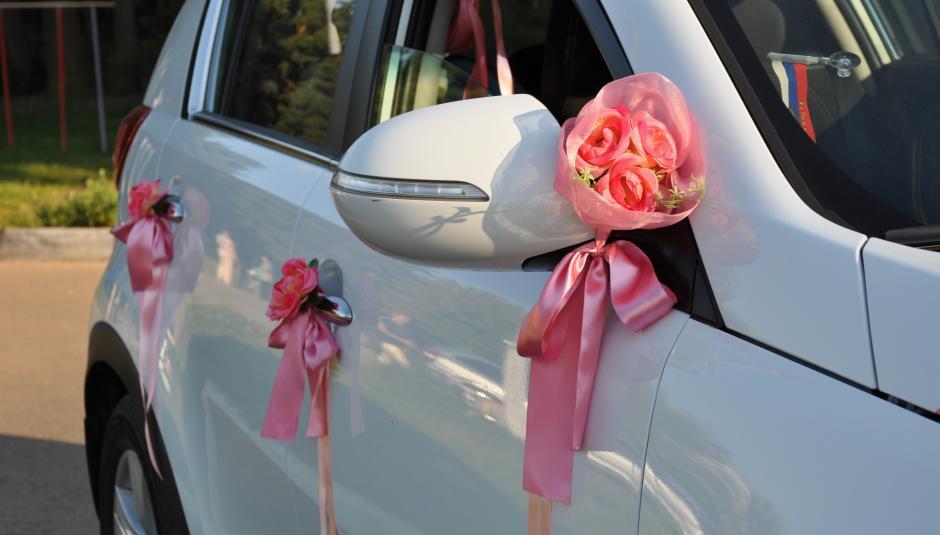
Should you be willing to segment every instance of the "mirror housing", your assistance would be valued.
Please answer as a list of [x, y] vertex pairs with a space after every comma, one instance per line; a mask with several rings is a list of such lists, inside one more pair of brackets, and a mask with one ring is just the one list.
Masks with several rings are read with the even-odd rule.
[[593, 238], [593, 230], [581, 223], [568, 201], [553, 189], [560, 127], [554, 117], [540, 102], [527, 94], [474, 99], [429, 107], [397, 116], [368, 130], [346, 152], [333, 179], [331, 189], [338, 212], [355, 235], [371, 247], [383, 253], [419, 263], [444, 267], [503, 270], [519, 269], [528, 258], [580, 243]]

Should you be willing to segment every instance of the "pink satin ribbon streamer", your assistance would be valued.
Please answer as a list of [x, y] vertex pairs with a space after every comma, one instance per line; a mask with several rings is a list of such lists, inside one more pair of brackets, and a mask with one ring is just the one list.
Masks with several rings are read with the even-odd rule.
[[141, 393], [144, 404], [144, 421], [145, 439], [150, 461], [156, 473], [162, 478], [155, 456], [147, 416], [155, 400], [158, 369], [157, 357], [162, 320], [167, 272], [173, 256], [173, 239], [169, 223], [152, 212], [143, 217], [135, 218], [110, 230], [118, 240], [127, 245], [127, 263], [132, 290], [140, 295], [139, 374]]
[[309, 308], [279, 324], [269, 336], [269, 347], [285, 350], [277, 372], [271, 396], [262, 427], [261, 437], [286, 441], [294, 441], [305, 394], [305, 379], [309, 384], [311, 395], [311, 403], [306, 436], [318, 438], [319, 498], [321, 533], [336, 534], [333, 496], [331, 455], [329, 437], [329, 384], [330, 376], [329, 363], [338, 353], [339, 347], [323, 317], [317, 310]]
[[[485, 42], [485, 35], [482, 21], [479, 14], [479, 0], [460, 0], [453, 18], [445, 47], [448, 52], [473, 47], [475, 51], [475, 62], [470, 76], [479, 81], [488, 91], [489, 83]], [[513, 95], [513, 78], [504, 43], [501, 12], [498, 0], [491, 0], [496, 48], [496, 73], [501, 95]], [[464, 99], [468, 97], [466, 89]]]
[[529, 499], [528, 524], [527, 535], [551, 535], [551, 522], [552, 508], [551, 501], [546, 498], [531, 493]]
[[553, 272], [535, 305], [523, 322], [517, 341], [518, 354], [533, 358], [531, 363], [524, 458], [524, 489], [530, 493], [563, 503], [570, 503], [572, 474], [573, 452], [582, 448], [609, 301], [623, 324], [634, 331], [642, 330], [667, 313], [676, 302], [674, 294], [659, 281], [647, 256], [634, 244], [624, 241], [605, 243], [607, 233], [600, 233], [596, 242], [585, 245], [566, 255]]

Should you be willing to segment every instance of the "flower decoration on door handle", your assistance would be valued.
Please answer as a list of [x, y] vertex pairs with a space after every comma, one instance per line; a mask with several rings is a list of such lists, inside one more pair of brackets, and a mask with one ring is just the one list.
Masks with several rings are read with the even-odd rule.
[[292, 258], [284, 263], [281, 269], [282, 278], [274, 284], [267, 312], [269, 319], [280, 322], [269, 336], [268, 347], [284, 350], [261, 431], [262, 438], [290, 441], [295, 439], [305, 392], [305, 378], [309, 385], [312, 397], [306, 436], [318, 438], [320, 533], [336, 535], [332, 480], [332, 468], [329, 437], [329, 398], [330, 364], [339, 353], [339, 347], [327, 323], [327, 313], [335, 307], [319, 287], [318, 260], [314, 259], [309, 263], [299, 258]]
[[178, 222], [182, 216], [182, 208], [177, 198], [161, 189], [159, 179], [141, 181], [130, 189], [128, 200], [129, 221], [112, 228], [111, 233], [127, 246], [127, 264], [132, 291], [140, 294], [140, 323], [138, 364], [141, 393], [144, 404], [144, 418], [145, 439], [151, 463], [156, 473], [160, 475], [151, 440], [147, 415], [155, 400], [157, 373], [157, 356], [164, 302], [164, 295], [169, 267], [173, 257], [173, 238], [169, 221]]
[[666, 77], [656, 73], [643, 73], [610, 82], [575, 117], [565, 122], [561, 131], [554, 189], [569, 199], [582, 222], [596, 229], [595, 241], [570, 252], [557, 266], [519, 332], [517, 344], [518, 354], [531, 359], [524, 460], [524, 489], [530, 493], [529, 533], [550, 533], [551, 501], [570, 503], [573, 451], [582, 449], [609, 301], [622, 323], [635, 332], [644, 329], [669, 312], [677, 300], [671, 290], [659, 282], [649, 258], [637, 247], [628, 241], [607, 242], [612, 230], [655, 229], [680, 222], [698, 205], [704, 192], [704, 167], [696, 128], [680, 91]]

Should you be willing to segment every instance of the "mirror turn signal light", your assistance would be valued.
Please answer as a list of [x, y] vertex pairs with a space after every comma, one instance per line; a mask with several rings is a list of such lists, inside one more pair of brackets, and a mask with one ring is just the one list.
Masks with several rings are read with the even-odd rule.
[[361, 176], [337, 170], [332, 178], [331, 187], [337, 190], [353, 194], [409, 199], [463, 201], [471, 201], [484, 202], [489, 200], [489, 196], [479, 188], [469, 183], [450, 181], [431, 181], [395, 179]]

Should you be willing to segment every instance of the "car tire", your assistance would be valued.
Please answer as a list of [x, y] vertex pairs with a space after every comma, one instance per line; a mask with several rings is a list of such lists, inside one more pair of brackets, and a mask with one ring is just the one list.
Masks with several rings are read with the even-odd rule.
[[188, 533], [173, 479], [157, 434], [151, 419], [151, 430], [163, 479], [159, 478], [151, 465], [145, 444], [143, 424], [144, 420], [142, 405], [128, 394], [119, 401], [110, 415], [104, 436], [98, 476], [100, 533], [104, 535], [122, 535], [126, 533], [177, 535]]

